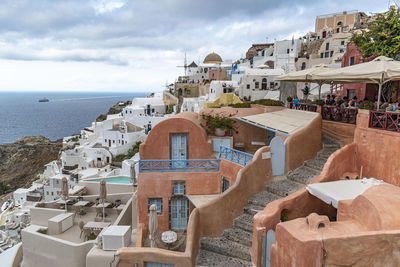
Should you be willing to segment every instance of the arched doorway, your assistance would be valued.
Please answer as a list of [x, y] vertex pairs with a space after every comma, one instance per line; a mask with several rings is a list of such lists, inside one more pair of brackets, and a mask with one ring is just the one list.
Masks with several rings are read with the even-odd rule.
[[262, 80], [262, 90], [267, 90], [267, 80], [268, 79], [264, 78]]

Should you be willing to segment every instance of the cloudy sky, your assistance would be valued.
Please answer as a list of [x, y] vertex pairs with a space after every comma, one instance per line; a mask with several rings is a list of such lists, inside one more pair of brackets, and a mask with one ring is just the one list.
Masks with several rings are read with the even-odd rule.
[[207, 54], [214, 51], [221, 55], [223, 59], [237, 59], [244, 55], [251, 44], [300, 36], [314, 29], [315, 16], [323, 14], [355, 9], [366, 13], [384, 11], [388, 6], [388, 0], [304, 0], [300, 1], [288, 0], [196, 0], [40, 0], [0, 0], [0, 91], [160, 91], [166, 83], [174, 81], [177, 76], [183, 74], [183, 69], [175, 67], [183, 64], [184, 53], [187, 53], [188, 61], [202, 61]]

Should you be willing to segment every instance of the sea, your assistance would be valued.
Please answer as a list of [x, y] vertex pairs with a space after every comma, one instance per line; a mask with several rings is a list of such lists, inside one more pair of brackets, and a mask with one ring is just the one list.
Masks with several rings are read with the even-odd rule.
[[[107, 113], [109, 108], [120, 101], [124, 101], [131, 100], [136, 97], [144, 97], [150, 93], [140, 93], [134, 92], [130, 93], [104, 92], [99, 93], [95, 92], [0, 92], [0, 144], [11, 143], [22, 137], [43, 135], [53, 141], [68, 136], [79, 133], [84, 128], [90, 126], [93, 121], [101, 114]], [[50, 102], [38, 102], [38, 100], [45, 97]]]

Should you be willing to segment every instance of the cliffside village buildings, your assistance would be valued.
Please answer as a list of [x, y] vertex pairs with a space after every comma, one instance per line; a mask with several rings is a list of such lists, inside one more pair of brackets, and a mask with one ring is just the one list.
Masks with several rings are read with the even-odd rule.
[[[388, 112], [375, 113], [360, 109], [342, 109], [350, 118], [338, 120], [331, 108], [302, 103], [301, 110], [292, 108], [285, 98], [296, 95], [302, 98], [304, 82], [290, 83], [274, 80], [278, 76], [324, 64], [334, 69], [361, 63], [359, 51], [350, 41], [353, 32], [363, 29], [374, 18], [356, 10], [320, 16], [316, 18], [315, 31], [302, 37], [262, 44], [254, 44], [247, 50], [245, 58], [234, 61], [225, 61], [213, 51], [200, 63], [193, 62], [185, 67], [185, 75], [179, 77], [166, 91], [143, 98], [136, 98], [119, 113], [93, 123], [78, 135], [64, 138], [64, 147], [59, 160], [48, 163], [41, 177], [27, 189], [19, 189], [14, 192], [14, 200], [3, 204], [0, 216], [0, 256], [13, 248], [10, 257], [22, 267], [45, 266], [183, 266], [331, 266], [335, 265], [374, 266], [400, 266], [400, 222], [398, 212], [400, 187], [399, 160], [395, 155], [400, 144], [399, 115]], [[378, 93], [375, 85], [358, 84], [322, 85], [322, 97], [333, 92], [338, 95], [374, 99]], [[318, 84], [310, 84], [310, 99], [318, 99]], [[284, 105], [270, 105], [270, 100], [283, 101]], [[384, 117], [393, 124], [381, 124]]]

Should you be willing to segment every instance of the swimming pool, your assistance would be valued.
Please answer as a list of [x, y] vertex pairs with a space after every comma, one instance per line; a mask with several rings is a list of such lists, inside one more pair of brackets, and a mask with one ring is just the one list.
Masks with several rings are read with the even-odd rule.
[[130, 177], [122, 176], [117, 176], [113, 177], [104, 178], [96, 179], [89, 179], [85, 181], [92, 182], [99, 182], [103, 179], [104, 179], [106, 183], [123, 184], [131, 184], [131, 179]]

